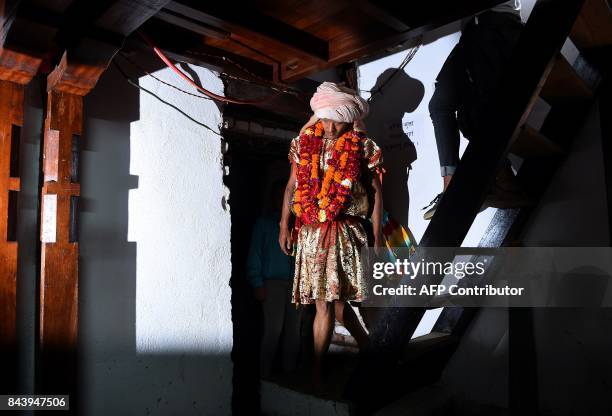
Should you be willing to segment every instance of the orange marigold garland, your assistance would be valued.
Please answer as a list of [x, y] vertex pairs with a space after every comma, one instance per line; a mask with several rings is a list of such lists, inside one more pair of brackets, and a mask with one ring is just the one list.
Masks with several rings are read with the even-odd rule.
[[352, 185], [359, 178], [360, 168], [360, 156], [363, 140], [361, 133], [349, 131], [337, 139], [330, 158], [327, 162], [328, 167], [321, 182], [319, 175], [320, 154], [324, 153], [323, 144], [323, 129], [321, 123], [317, 123], [314, 128], [308, 128], [299, 136], [300, 161], [297, 167], [297, 188], [294, 195], [293, 206], [295, 213], [304, 224], [315, 224], [334, 220], [345, 206], [349, 199]]

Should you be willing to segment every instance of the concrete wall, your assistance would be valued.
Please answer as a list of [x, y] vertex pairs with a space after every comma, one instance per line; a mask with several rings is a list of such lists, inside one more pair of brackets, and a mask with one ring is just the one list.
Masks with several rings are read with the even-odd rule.
[[[83, 415], [123, 414], [196, 415], [230, 413], [232, 333], [230, 299], [230, 219], [223, 182], [221, 139], [146, 93], [133, 88], [112, 67], [85, 101], [84, 148], [82, 152], [82, 200], [79, 232], [81, 245], [80, 308], [81, 406]], [[140, 78], [140, 84], [217, 131], [221, 120], [220, 109], [210, 101], [185, 95], [148, 77]], [[219, 94], [223, 94], [223, 85], [214, 72], [192, 66], [193, 72], [206, 87]], [[155, 75], [177, 86], [183, 82], [166, 69]]]

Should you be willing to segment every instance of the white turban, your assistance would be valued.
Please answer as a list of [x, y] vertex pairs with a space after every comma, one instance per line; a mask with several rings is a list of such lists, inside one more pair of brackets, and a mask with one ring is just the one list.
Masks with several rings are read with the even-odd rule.
[[310, 105], [317, 119], [327, 119], [339, 122], [352, 123], [361, 119], [367, 115], [369, 108], [368, 103], [351, 89], [329, 82], [323, 82], [312, 97], [310, 101]]

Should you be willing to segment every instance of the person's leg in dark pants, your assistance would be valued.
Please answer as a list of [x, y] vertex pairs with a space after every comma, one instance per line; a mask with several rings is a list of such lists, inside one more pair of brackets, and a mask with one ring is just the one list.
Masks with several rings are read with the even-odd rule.
[[[434, 130], [441, 172], [443, 179], [443, 192], [447, 187], [459, 162], [460, 133], [457, 118], [457, 113], [461, 104], [461, 96], [465, 88], [466, 76], [467, 76], [461, 43], [459, 42], [451, 52], [444, 64], [436, 80], [435, 91], [429, 103], [429, 110]], [[432, 201], [433, 207], [424, 214], [425, 219], [430, 219], [435, 211], [440, 194]]]
[[268, 378], [272, 373], [274, 358], [278, 349], [284, 319], [286, 298], [289, 294], [285, 292], [287, 285], [282, 281], [268, 280], [265, 282], [266, 290], [266, 297], [262, 304], [263, 308], [263, 335], [261, 344], [260, 369], [262, 378]]
[[[435, 91], [429, 104], [429, 108], [435, 135], [443, 180], [443, 192], [447, 188], [459, 162], [460, 124], [463, 134], [473, 144], [480, 140], [487, 140], [486, 133], [481, 131], [482, 119], [496, 90], [500, 75], [510, 59], [514, 45], [519, 36], [522, 27], [519, 17], [503, 12], [486, 12], [473, 19], [464, 27], [460, 41], [450, 54], [437, 77]], [[505, 178], [514, 179], [512, 171], [506, 167], [496, 179], [496, 183], [501, 183], [506, 191], [511, 191], [512, 195], [504, 195], [503, 199], [512, 201], [501, 204], [496, 203], [489, 205], [498, 207], [515, 206], [522, 206], [527, 202], [517, 194], [515, 187], [509, 186]], [[441, 193], [430, 204], [431, 208], [424, 214], [424, 219], [430, 219], [435, 212]]]
[[[463, 48], [460, 41], [451, 52], [436, 79], [435, 90], [429, 104], [429, 110], [434, 130], [442, 176], [445, 177], [453, 175], [459, 160], [460, 133], [457, 118], [457, 113], [462, 103], [462, 93], [465, 89], [465, 84], [467, 75], [463, 53]], [[445, 179], [444, 190], [447, 184]]]

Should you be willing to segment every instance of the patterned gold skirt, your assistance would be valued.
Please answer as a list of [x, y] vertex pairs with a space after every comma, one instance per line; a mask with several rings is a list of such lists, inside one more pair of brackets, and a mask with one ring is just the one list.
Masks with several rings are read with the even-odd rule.
[[361, 249], [368, 244], [367, 235], [360, 218], [346, 216], [341, 219], [319, 225], [302, 225], [298, 234], [296, 249], [295, 271], [292, 302], [299, 304], [310, 304], [317, 300], [324, 300], [330, 302], [334, 300], [353, 301], [361, 302], [365, 297], [366, 285], [364, 279]]

